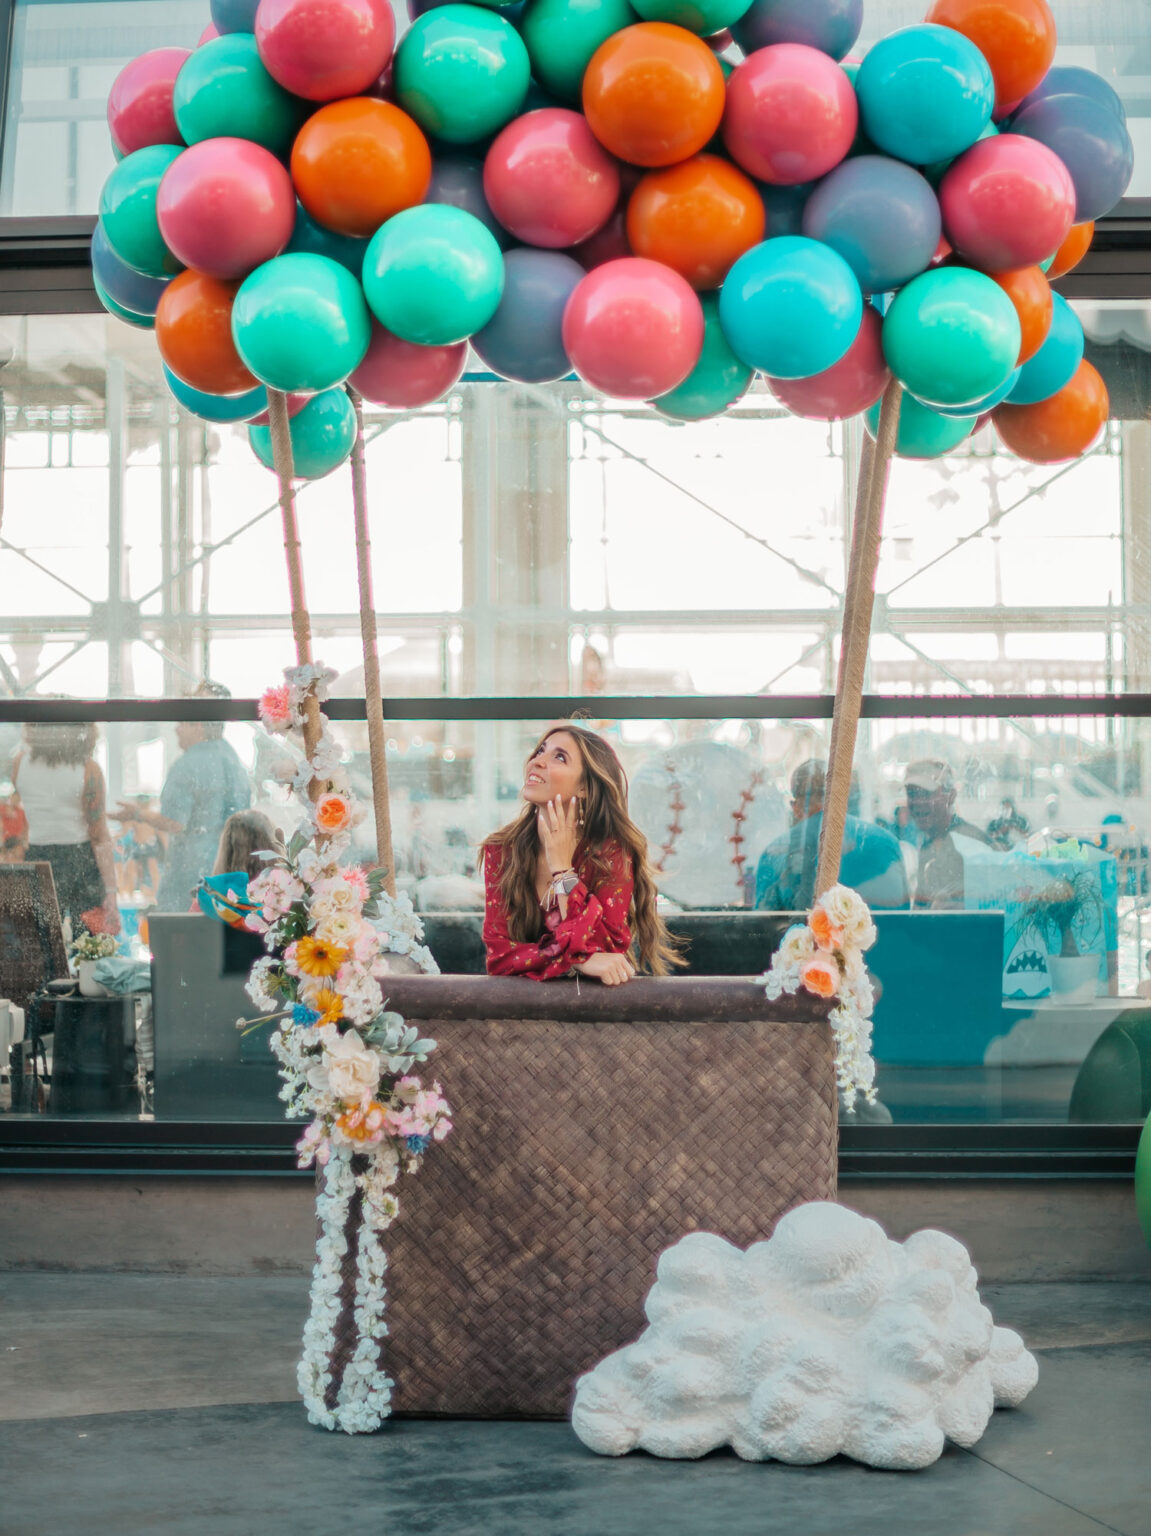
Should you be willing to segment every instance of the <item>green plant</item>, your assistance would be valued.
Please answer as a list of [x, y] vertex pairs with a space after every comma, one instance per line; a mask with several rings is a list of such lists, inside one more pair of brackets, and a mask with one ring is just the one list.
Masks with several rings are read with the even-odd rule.
[[1017, 895], [1019, 910], [1013, 930], [1013, 941], [1017, 942], [1033, 932], [1049, 952], [1071, 957], [1080, 953], [1075, 933], [1075, 925], [1079, 922], [1081, 935], [1089, 944], [1102, 929], [1103, 911], [1099, 885], [1093, 869], [1085, 864], [1073, 873], [1048, 876], [1039, 887], [1024, 887]]

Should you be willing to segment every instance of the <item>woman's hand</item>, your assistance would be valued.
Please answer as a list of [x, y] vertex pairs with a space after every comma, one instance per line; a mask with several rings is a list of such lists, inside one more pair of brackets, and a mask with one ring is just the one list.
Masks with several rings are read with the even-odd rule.
[[635, 976], [635, 968], [626, 954], [601, 951], [590, 955], [587, 960], [573, 967], [580, 974], [600, 979], [606, 985], [616, 985], [626, 982]]
[[553, 873], [571, 868], [578, 841], [577, 819], [578, 801], [574, 796], [569, 799], [565, 811], [561, 797], [557, 796], [554, 800], [547, 801], [537, 814], [537, 823], [540, 840], [547, 862], [548, 872]]

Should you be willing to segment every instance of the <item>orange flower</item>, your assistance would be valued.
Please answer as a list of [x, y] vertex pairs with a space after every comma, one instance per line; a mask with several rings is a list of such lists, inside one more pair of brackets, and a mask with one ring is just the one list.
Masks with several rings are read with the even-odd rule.
[[809, 918], [809, 926], [819, 948], [825, 951], [830, 951], [841, 946], [843, 941], [843, 929], [834, 925], [824, 907], [818, 905], [813, 908]]
[[322, 985], [312, 985], [301, 989], [303, 998], [307, 1006], [321, 1016], [314, 1022], [315, 1026], [338, 1022], [343, 1016], [343, 1000], [339, 993], [329, 987]]
[[327, 792], [316, 801], [315, 810], [316, 824], [319, 831], [328, 834], [334, 834], [344, 829], [348, 824], [350, 817], [350, 807], [348, 801], [342, 796], [334, 792]]
[[349, 954], [347, 949], [310, 936], [304, 936], [296, 942], [295, 963], [300, 973], [311, 976], [328, 977], [334, 976]]
[[376, 1143], [382, 1140], [385, 1109], [378, 1101], [372, 1100], [365, 1104], [345, 1111], [336, 1118], [336, 1126], [349, 1140]]
[[823, 998], [833, 998], [840, 988], [840, 978], [838, 968], [834, 961], [824, 954], [818, 953], [805, 963], [800, 972], [800, 979], [803, 986], [814, 994]]

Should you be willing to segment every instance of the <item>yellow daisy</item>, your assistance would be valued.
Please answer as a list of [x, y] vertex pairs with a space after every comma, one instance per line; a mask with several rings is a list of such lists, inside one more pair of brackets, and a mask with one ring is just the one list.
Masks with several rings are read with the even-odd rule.
[[308, 976], [329, 977], [334, 976], [348, 956], [347, 949], [311, 936], [304, 936], [297, 941], [295, 963], [301, 973]]

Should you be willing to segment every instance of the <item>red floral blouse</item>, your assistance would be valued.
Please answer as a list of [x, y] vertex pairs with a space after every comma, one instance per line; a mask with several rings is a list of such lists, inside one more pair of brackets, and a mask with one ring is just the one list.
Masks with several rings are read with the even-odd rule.
[[579, 849], [572, 864], [580, 880], [567, 897], [567, 916], [561, 920], [558, 904], [547, 910], [540, 906], [540, 938], [533, 942], [514, 942], [508, 933], [508, 916], [499, 891], [504, 852], [499, 846], [487, 846], [484, 861], [486, 900], [483, 933], [489, 975], [521, 975], [542, 981], [566, 975], [572, 967], [598, 952], [625, 953], [632, 944], [628, 916], [633, 894], [632, 858], [614, 841], [603, 846], [599, 859], [593, 863], [584, 849]]

